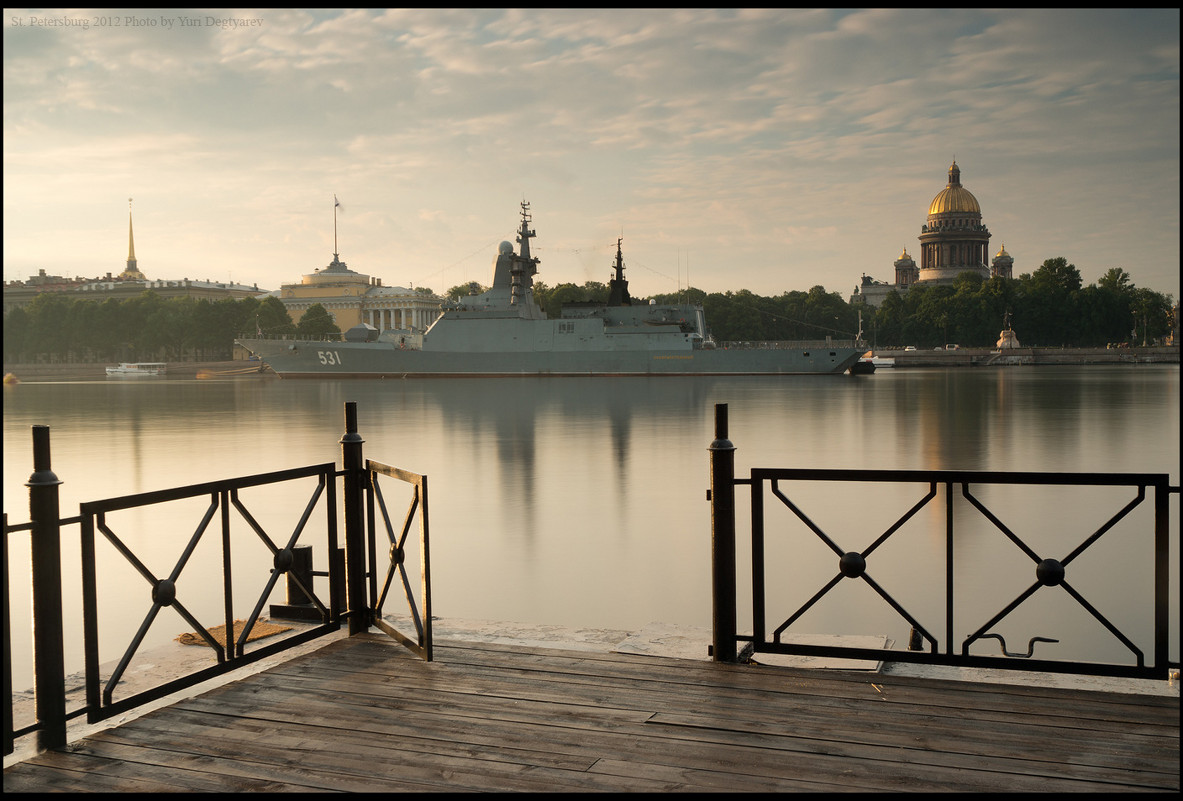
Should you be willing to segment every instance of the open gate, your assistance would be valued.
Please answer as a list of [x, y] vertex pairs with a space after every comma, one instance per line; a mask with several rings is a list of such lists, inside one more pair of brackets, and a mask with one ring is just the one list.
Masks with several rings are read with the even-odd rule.
[[[427, 477], [371, 460], [366, 460], [367, 482], [367, 517], [366, 526], [368, 545], [370, 615], [372, 624], [427, 661], [433, 659]], [[379, 480], [380, 476], [392, 478], [411, 486], [411, 496], [400, 528], [396, 534]], [[396, 575], [401, 584], [408, 607], [413, 634], [405, 634], [383, 618], [383, 607], [390, 594]], [[420, 571], [418, 584], [421, 604], [416, 603], [415, 592], [407, 571], [408, 538], [416, 517], [419, 521], [418, 547]], [[376, 515], [380, 512], [387, 545], [384, 576], [380, 589], [378, 585], [379, 564], [377, 551], [378, 529]]]

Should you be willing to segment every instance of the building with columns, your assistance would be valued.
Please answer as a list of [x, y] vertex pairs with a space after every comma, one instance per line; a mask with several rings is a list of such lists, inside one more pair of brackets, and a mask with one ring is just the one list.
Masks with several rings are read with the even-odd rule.
[[905, 293], [914, 285], [950, 284], [964, 272], [976, 272], [986, 279], [996, 276], [1013, 278], [1013, 259], [1003, 248], [988, 262], [990, 232], [982, 220], [981, 208], [975, 196], [961, 184], [961, 171], [955, 160], [949, 168], [947, 185], [933, 199], [919, 237], [919, 264], [904, 250], [894, 264], [894, 283], [879, 282], [864, 274], [861, 285], [856, 287], [850, 301], [878, 307], [890, 291]]
[[341, 332], [360, 324], [369, 325], [381, 332], [394, 331], [416, 334], [423, 332], [439, 315], [442, 298], [408, 288], [383, 286], [381, 280], [352, 270], [335, 253], [332, 262], [326, 267], [304, 275], [299, 283], [281, 285], [278, 295], [294, 322], [298, 322], [311, 305], [320, 304], [328, 311]]

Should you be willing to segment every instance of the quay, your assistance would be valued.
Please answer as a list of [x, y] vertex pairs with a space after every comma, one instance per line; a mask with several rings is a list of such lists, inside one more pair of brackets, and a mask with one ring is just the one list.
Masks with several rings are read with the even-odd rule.
[[1040, 687], [1020, 677], [1012, 684], [989, 684], [857, 671], [809, 669], [458, 640], [437, 640], [434, 662], [423, 661], [384, 635], [365, 633], [335, 640], [309, 653], [5, 768], [4, 792], [366, 791], [1017, 791], [1062, 792], [1179, 791], [1179, 697]]
[[961, 347], [955, 350], [933, 349], [927, 350], [873, 349], [876, 357], [893, 359], [895, 368], [956, 367], [1090, 365], [1180, 364], [1179, 345], [1118, 348], [1072, 348], [1038, 347], [999, 348]]

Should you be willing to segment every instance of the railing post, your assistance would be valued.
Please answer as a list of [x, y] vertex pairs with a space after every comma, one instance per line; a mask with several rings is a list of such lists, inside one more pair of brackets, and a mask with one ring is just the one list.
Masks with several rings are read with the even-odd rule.
[[737, 662], [735, 520], [734, 459], [735, 448], [728, 438], [727, 404], [715, 404], [715, 438], [709, 447], [710, 455], [710, 490], [712, 537], [712, 561], [713, 659], [718, 662]]
[[357, 432], [356, 402], [345, 402], [345, 417], [346, 431], [341, 439], [344, 480], [343, 500], [345, 531], [346, 589], [348, 605], [349, 636], [368, 631], [370, 624], [370, 618], [366, 582], [366, 558], [363, 503], [364, 499], [364, 464], [362, 450], [363, 439]]
[[34, 680], [38, 729], [38, 747], [44, 751], [66, 745], [66, 716], [60, 524], [59, 513], [59, 486], [61, 482], [51, 470], [49, 426], [36, 425], [32, 427], [34, 470], [28, 481], [31, 529], [31, 558]]

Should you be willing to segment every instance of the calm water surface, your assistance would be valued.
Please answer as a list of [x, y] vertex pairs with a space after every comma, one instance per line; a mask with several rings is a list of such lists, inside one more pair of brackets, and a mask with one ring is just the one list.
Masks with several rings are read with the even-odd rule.
[[[713, 404], [727, 402], [739, 476], [753, 467], [784, 467], [1095, 472], [1166, 472], [1179, 484], [1179, 367], [1117, 366], [879, 371], [870, 377], [405, 380], [401, 381], [161, 380], [25, 383], [4, 390], [4, 508], [13, 522], [27, 521], [32, 424], [49, 424], [63, 517], [77, 514], [78, 502], [339, 460], [345, 401], [356, 401], [366, 456], [430, 477], [434, 614], [447, 618], [477, 618], [582, 627], [637, 629], [652, 621], [710, 626], [710, 533], [707, 447], [713, 438]], [[1080, 591], [1149, 654], [1150, 559], [1146, 517], [1140, 511], [1081, 556], [1069, 578]], [[983, 497], [1006, 525], [1042, 552], [1060, 559], [1125, 504], [1133, 492], [983, 488]], [[943, 633], [944, 500], [918, 516], [876, 552], [868, 572], [935, 633]], [[956, 579], [971, 598], [954, 611], [958, 638], [974, 630], [1033, 582], [1032, 563], [990, 525], [971, 522], [958, 530]], [[926, 487], [845, 485], [793, 486], [792, 500], [845, 549], [862, 550], [923, 495]], [[836, 574], [834, 555], [781, 507], [769, 506], [769, 621], [774, 627]], [[1044, 589], [996, 627], [1018, 648], [1035, 634], [1062, 639], [1048, 657], [1124, 660], [1128, 652], [1062, 593]], [[907, 637], [907, 625], [861, 582], [843, 582], [790, 630]], [[100, 582], [105, 660], [119, 657], [151, 606], [146, 582], [107, 552]], [[121, 519], [119, 532], [154, 571], [167, 575], [201, 515], [171, 508]], [[177, 589], [192, 611], [211, 626], [221, 620], [220, 599], [214, 547], [201, 544]], [[11, 543], [15, 687], [27, 686], [27, 534]], [[309, 493], [283, 488], [262, 494], [251, 509], [286, 539]], [[167, 609], [153, 625], [144, 646], [165, 642], [192, 627]], [[245, 617], [258, 593], [259, 578], [236, 566]], [[1174, 607], [1178, 606], [1178, 495], [1172, 498]], [[72, 625], [68, 671], [81, 669], [80, 625]], [[77, 526], [67, 530], [63, 551], [77, 576]], [[65, 606], [80, 617], [76, 581], [67, 577]], [[747, 532], [746, 490], [739, 489], [739, 532]], [[265, 570], [271, 558], [259, 548], [242, 552]], [[742, 567], [749, 550], [740, 544], [741, 586], [750, 587]], [[751, 624], [742, 594], [740, 627]]]

